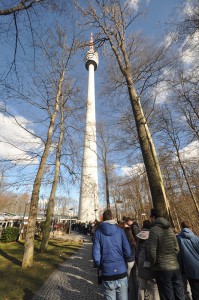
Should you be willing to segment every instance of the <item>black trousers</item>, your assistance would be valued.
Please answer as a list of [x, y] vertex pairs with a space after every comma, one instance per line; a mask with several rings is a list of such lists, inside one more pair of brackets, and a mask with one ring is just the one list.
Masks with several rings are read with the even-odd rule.
[[156, 271], [154, 272], [156, 280], [158, 287], [160, 298], [160, 300], [185, 300], [184, 291], [180, 270], [176, 270], [174, 271]]
[[188, 278], [189, 283], [191, 288], [192, 298], [194, 300], [199, 300], [199, 279], [194, 279]]

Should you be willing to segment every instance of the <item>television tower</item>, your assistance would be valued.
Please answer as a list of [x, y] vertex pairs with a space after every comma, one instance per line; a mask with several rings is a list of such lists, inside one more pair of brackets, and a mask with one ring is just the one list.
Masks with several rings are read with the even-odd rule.
[[83, 222], [88, 222], [93, 221], [98, 218], [99, 211], [98, 188], [98, 178], [97, 155], [96, 130], [95, 102], [95, 88], [94, 71], [96, 71], [98, 64], [98, 54], [94, 50], [93, 40], [93, 36], [91, 32], [90, 44], [90, 48], [87, 52], [85, 56], [85, 65], [88, 72], [88, 91], [87, 102], [86, 121], [84, 142], [83, 157], [82, 166], [81, 185], [79, 207], [79, 214], [78, 218]]

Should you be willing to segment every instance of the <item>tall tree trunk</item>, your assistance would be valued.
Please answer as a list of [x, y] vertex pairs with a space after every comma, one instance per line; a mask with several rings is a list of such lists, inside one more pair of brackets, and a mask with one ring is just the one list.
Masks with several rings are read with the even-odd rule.
[[46, 222], [44, 227], [40, 249], [42, 253], [47, 251], [48, 243], [50, 235], [51, 225], [52, 219], [54, 214], [55, 196], [59, 178], [60, 171], [60, 167], [61, 149], [64, 136], [64, 114], [63, 99], [63, 95], [62, 97], [62, 102], [60, 106], [60, 132], [59, 137], [56, 154], [55, 170], [53, 183], [47, 208]]
[[142, 108], [140, 101], [137, 95], [133, 85], [131, 77], [127, 74], [126, 79], [128, 86], [129, 94], [132, 108], [136, 124], [137, 131], [143, 158], [148, 178], [150, 188], [152, 197], [152, 200], [154, 208], [159, 209], [163, 212], [165, 216], [169, 216], [169, 204], [166, 195], [162, 177], [160, 168], [156, 152], [154, 145]]
[[126, 48], [124, 42], [124, 40], [119, 44], [123, 57], [120, 56], [120, 54], [109, 33], [106, 29], [104, 29], [116, 58], [121, 71], [126, 81], [128, 87], [128, 91], [131, 105], [133, 112], [137, 130], [140, 145], [145, 166], [148, 178], [154, 208], [159, 209], [163, 212], [164, 216], [171, 218], [169, 206], [169, 203], [167, 199], [162, 176], [156, 152], [154, 145], [142, 107], [140, 100], [138, 96], [134, 87], [131, 69], [131, 65], [128, 57]]
[[106, 197], [107, 209], [110, 209], [110, 204], [109, 189], [109, 181], [108, 174], [107, 165], [107, 161], [105, 161], [104, 164], [105, 180], [105, 187]]
[[[174, 217], [172, 219], [175, 227], [174, 228], [176, 232], [179, 232], [180, 230], [180, 224], [178, 212], [175, 201], [175, 193], [172, 184], [172, 182], [170, 174], [168, 167], [168, 165], [167, 163], [164, 167], [164, 168], [166, 175], [166, 183], [167, 189], [169, 189], [170, 198], [170, 202], [172, 210], [172, 217], [174, 214]], [[172, 161], [171, 159], [170, 163], [170, 165]]]
[[180, 150], [180, 146], [178, 134], [177, 130], [174, 126], [174, 125], [172, 117], [171, 112], [168, 111], [169, 115], [168, 114], [169, 119], [168, 120], [165, 116], [164, 119], [164, 120], [166, 127], [167, 133], [176, 151], [175, 155], [177, 156], [178, 162], [181, 169], [187, 185], [189, 191], [194, 204], [196, 209], [197, 214], [199, 215], [199, 206], [196, 198], [195, 197], [188, 179], [183, 163], [181, 159]]
[[127, 84], [129, 96], [135, 120], [141, 149], [144, 162], [147, 174], [154, 207], [162, 210], [164, 215], [168, 217], [170, 215], [169, 210], [169, 204], [167, 200], [162, 177], [157, 156], [152, 138], [149, 131], [146, 119], [144, 115], [140, 101], [135, 89], [132, 72], [133, 68], [129, 59], [128, 51], [126, 45], [126, 40], [125, 33], [129, 24], [133, 23], [133, 17], [127, 20], [128, 10], [127, 12], [128, 4], [124, 8], [120, 0], [114, 1], [105, 1], [107, 2], [97, 0], [91, 3], [91, 1], [87, 0], [86, 2], [87, 6], [87, 10], [80, 7], [79, 8], [86, 17], [90, 18], [92, 22], [97, 28], [101, 30], [101, 35], [104, 34], [105, 36], [104, 40], [108, 40], [111, 48], [119, 66], [121, 72]]
[[36, 176], [34, 183], [33, 188], [31, 199], [29, 216], [27, 229], [26, 236], [24, 252], [22, 263], [22, 267], [24, 268], [31, 267], [33, 264], [34, 246], [34, 239], [35, 229], [37, 217], [37, 212], [39, 199], [39, 195], [41, 184], [42, 179], [44, 172], [47, 159], [51, 145], [54, 126], [55, 120], [59, 107], [59, 102], [61, 94], [62, 89], [62, 85], [64, 77], [64, 71], [62, 71], [59, 81], [57, 93], [56, 100], [53, 113], [51, 116], [50, 122], [47, 135], [47, 138], [44, 149]]
[[118, 223], [119, 220], [118, 212], [117, 201], [116, 194], [114, 190], [112, 191], [112, 195], [115, 207], [116, 217]]
[[181, 160], [180, 154], [178, 149], [176, 149], [177, 153], [177, 155], [179, 163], [180, 166], [185, 179], [186, 183], [192, 199], [196, 209], [198, 215], [199, 217], [199, 206], [197, 200], [194, 195], [188, 179], [187, 176], [185, 169]]

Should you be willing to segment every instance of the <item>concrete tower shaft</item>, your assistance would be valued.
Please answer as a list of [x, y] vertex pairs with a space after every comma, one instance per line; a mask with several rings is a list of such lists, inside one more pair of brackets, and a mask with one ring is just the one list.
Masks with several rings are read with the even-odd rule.
[[96, 130], [95, 102], [95, 87], [94, 72], [97, 68], [98, 64], [98, 54], [94, 51], [93, 42], [93, 38], [91, 34], [90, 48], [85, 57], [85, 65], [88, 72], [88, 94], [87, 101], [86, 122], [84, 142], [84, 148], [82, 168], [81, 185], [80, 195], [79, 210], [79, 218], [82, 222], [86, 222], [92, 221], [96, 218], [98, 218], [98, 210], [99, 206], [98, 193], [98, 178], [97, 155]]

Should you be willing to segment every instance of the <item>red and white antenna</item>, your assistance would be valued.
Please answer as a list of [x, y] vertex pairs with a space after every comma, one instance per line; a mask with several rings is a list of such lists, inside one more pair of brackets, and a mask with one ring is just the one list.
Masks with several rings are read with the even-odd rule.
[[90, 42], [90, 50], [93, 51], [94, 51], [94, 47], [93, 38], [93, 33], [91, 33]]

